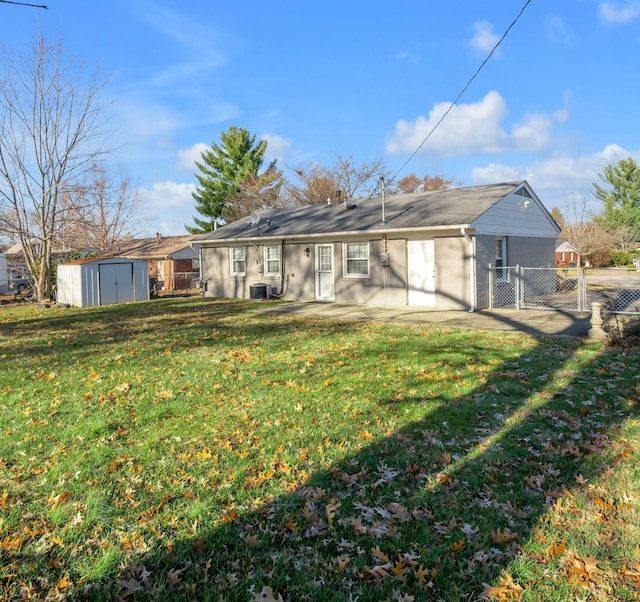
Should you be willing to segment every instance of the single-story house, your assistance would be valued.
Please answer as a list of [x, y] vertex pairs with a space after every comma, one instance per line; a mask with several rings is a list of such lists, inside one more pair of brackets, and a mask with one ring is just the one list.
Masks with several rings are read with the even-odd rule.
[[200, 275], [199, 270], [199, 252], [190, 245], [198, 235], [171, 236], [165, 237], [158, 233], [153, 238], [134, 239], [117, 242], [112, 248], [100, 254], [101, 257], [116, 257], [130, 259], [142, 260], [148, 262], [148, 274], [151, 282], [157, 289], [169, 291], [190, 289], [195, 287]]
[[558, 239], [556, 247], [556, 266], [561, 268], [578, 267], [581, 265], [580, 255], [579, 254], [577, 248], [574, 244], [567, 240]]
[[56, 299], [58, 303], [67, 304], [78, 307], [99, 306], [136, 301], [149, 300], [149, 283], [147, 271], [148, 267], [145, 261], [122, 259], [118, 258], [104, 259], [92, 258], [57, 264]]
[[555, 265], [555, 241], [560, 229], [527, 181], [513, 182], [365, 199], [354, 202], [291, 208], [267, 209], [199, 236], [201, 276], [204, 296], [256, 299], [274, 296], [282, 299], [300, 301], [328, 301], [401, 306], [412, 305], [443, 309], [481, 309], [490, 306], [490, 283], [509, 277], [505, 266], [546, 267]]

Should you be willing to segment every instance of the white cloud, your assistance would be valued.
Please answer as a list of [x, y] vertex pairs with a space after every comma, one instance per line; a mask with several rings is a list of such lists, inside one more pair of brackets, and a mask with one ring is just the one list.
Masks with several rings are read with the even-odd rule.
[[472, 28], [474, 34], [469, 44], [475, 51], [481, 54], [488, 54], [496, 45], [500, 38], [494, 31], [493, 25], [486, 21], [475, 22]]
[[410, 51], [401, 51], [395, 54], [395, 58], [400, 61], [408, 61], [413, 63], [417, 63], [421, 60], [420, 56]]
[[146, 220], [151, 231], [145, 233], [149, 235], [159, 232], [164, 235], [177, 235], [186, 233], [185, 225], [193, 224], [192, 216], [196, 214], [195, 203], [192, 194], [197, 189], [193, 183], [178, 183], [170, 181], [154, 183], [152, 189], [144, 188], [137, 188], [136, 191], [140, 196], [146, 209]]
[[554, 43], [560, 43], [568, 45], [574, 40], [571, 31], [562, 18], [556, 15], [550, 15], [545, 19], [544, 31], [548, 40]]
[[625, 0], [627, 1], [615, 3], [601, 2], [599, 9], [599, 14], [602, 20], [610, 24], [626, 23], [634, 20], [640, 16], [640, 2], [637, 0]]
[[200, 161], [203, 152], [207, 150], [209, 146], [203, 142], [199, 142], [187, 149], [178, 151], [178, 158], [177, 167], [188, 171], [195, 172], [196, 170], [196, 161]]
[[429, 135], [428, 140], [421, 149], [425, 153], [436, 153], [440, 156], [461, 156], [477, 154], [487, 154], [517, 150], [523, 152], [540, 153], [550, 149], [552, 129], [555, 124], [564, 122], [568, 117], [568, 109], [562, 109], [552, 114], [526, 114], [521, 121], [513, 124], [508, 134], [501, 125], [507, 116], [507, 104], [498, 92], [490, 91], [480, 102], [455, 105], [442, 122], [438, 125], [451, 103], [437, 103], [429, 113], [429, 118], [421, 116], [414, 122], [398, 121], [394, 132], [388, 140], [386, 150], [389, 155], [400, 155], [413, 153]]
[[632, 152], [612, 143], [599, 152], [577, 158], [564, 154], [557, 154], [548, 159], [525, 166], [512, 166], [499, 163], [495, 163], [473, 169], [472, 176], [474, 184], [491, 183], [526, 179], [531, 185], [548, 207], [561, 205], [570, 199], [577, 197], [591, 198], [593, 189], [592, 184], [599, 181], [599, 173], [609, 164], [634, 155], [640, 158], [640, 152]]
[[284, 161], [286, 156], [292, 147], [292, 143], [291, 139], [285, 138], [279, 135], [270, 133], [266, 133], [261, 136], [261, 139], [267, 141], [267, 148], [265, 154], [265, 163], [267, 164], [274, 160], [281, 162]]
[[423, 150], [447, 156], [467, 155], [486, 151], [487, 147], [492, 147], [497, 151], [496, 144], [501, 145], [505, 136], [500, 127], [500, 122], [506, 117], [507, 111], [505, 102], [497, 92], [491, 91], [479, 102], [454, 106], [441, 124], [434, 129], [451, 105], [447, 102], [436, 104], [427, 117], [421, 116], [414, 122], [401, 120], [397, 122], [395, 131], [387, 143], [387, 153], [394, 155], [410, 154], [415, 151], [425, 138], [432, 132]]
[[179, 119], [173, 110], [161, 105], [132, 98], [121, 100], [114, 105], [113, 110], [117, 115], [120, 130], [131, 140], [135, 142], [152, 139], [170, 133], [176, 129]]
[[146, 81], [144, 85], [169, 86], [178, 82], [193, 81], [206, 73], [223, 66], [227, 63], [226, 51], [221, 50], [220, 34], [200, 21], [188, 18], [182, 13], [176, 12], [163, 7], [156, 3], [152, 2], [146, 5], [147, 9], [145, 13], [140, 15], [141, 19], [161, 33], [171, 41], [182, 47], [187, 59], [172, 65], [165, 65], [162, 70], [154, 74]]

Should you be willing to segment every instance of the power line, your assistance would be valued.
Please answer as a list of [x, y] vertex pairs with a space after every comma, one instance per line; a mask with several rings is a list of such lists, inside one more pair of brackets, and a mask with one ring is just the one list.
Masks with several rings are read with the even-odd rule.
[[416, 149], [400, 168], [396, 172], [392, 177], [390, 181], [394, 181], [398, 175], [416, 155], [433, 134], [450, 112], [457, 104], [463, 95], [467, 90], [493, 55], [497, 49], [520, 18], [532, 0], [527, 0], [516, 17], [508, 27], [502, 36], [497, 42], [479, 67], [441, 117], [429, 132]]
[[37, 8], [48, 9], [48, 6], [44, 5], [31, 4], [31, 3], [20, 2], [9, 0], [0, 0], [0, 3], [4, 3], [17, 5], [31, 7]]

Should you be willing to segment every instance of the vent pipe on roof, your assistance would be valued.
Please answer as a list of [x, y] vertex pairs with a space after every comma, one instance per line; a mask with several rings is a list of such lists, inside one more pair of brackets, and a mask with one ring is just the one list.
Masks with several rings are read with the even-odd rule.
[[382, 219], [382, 223], [386, 223], [385, 208], [385, 186], [384, 177], [380, 177], [381, 187], [381, 197]]

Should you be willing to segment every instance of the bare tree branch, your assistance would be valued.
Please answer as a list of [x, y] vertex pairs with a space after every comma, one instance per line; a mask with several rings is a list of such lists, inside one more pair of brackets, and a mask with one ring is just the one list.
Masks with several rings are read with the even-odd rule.
[[81, 181], [99, 156], [105, 152], [97, 142], [101, 135], [101, 120], [103, 107], [98, 100], [103, 86], [93, 77], [84, 87], [81, 71], [75, 62], [64, 62], [61, 43], [48, 45], [42, 36], [38, 36], [29, 53], [13, 55], [3, 48], [2, 53], [3, 72], [0, 76], [0, 217], [1, 229], [12, 234], [22, 245], [27, 266], [34, 278], [38, 299], [47, 299], [51, 292], [51, 253], [66, 225], [62, 218], [67, 210], [62, 202]]

